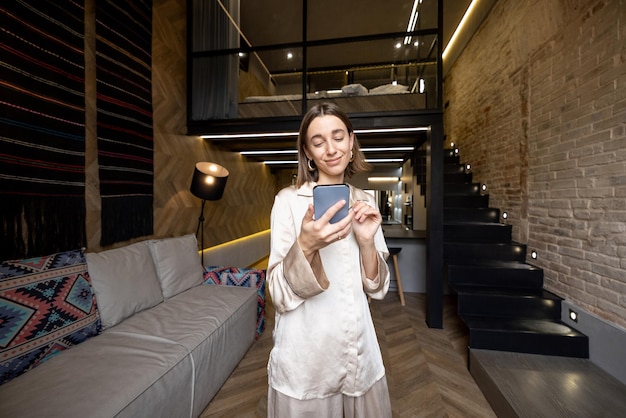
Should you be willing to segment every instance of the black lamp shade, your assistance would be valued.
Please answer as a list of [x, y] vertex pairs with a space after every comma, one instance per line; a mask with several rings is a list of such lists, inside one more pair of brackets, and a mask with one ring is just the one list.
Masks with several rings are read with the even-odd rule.
[[209, 162], [200, 162], [196, 164], [190, 190], [196, 197], [205, 200], [218, 200], [222, 198], [229, 173], [227, 169], [217, 164]]

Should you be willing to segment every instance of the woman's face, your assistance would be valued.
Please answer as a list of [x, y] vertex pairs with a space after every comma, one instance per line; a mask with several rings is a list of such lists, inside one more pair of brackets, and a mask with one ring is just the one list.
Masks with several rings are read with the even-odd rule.
[[324, 184], [343, 183], [344, 179], [344, 172], [350, 161], [354, 138], [353, 134], [349, 134], [346, 126], [338, 117], [330, 115], [326, 115], [315, 118], [311, 122], [307, 131], [305, 152], [308, 158], [312, 160], [318, 168], [319, 176], [318, 184]]

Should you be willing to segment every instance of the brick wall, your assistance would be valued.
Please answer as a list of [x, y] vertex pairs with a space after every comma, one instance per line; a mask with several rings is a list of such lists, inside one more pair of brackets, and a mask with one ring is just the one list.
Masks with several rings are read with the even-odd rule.
[[487, 183], [491, 205], [509, 213], [508, 223], [513, 225], [514, 239], [539, 252], [539, 258], [531, 262], [545, 269], [545, 287], [583, 308], [618, 325], [626, 325], [626, 0], [499, 0], [471, 42], [444, 79], [445, 131], [448, 142], [454, 141], [460, 149], [461, 159], [472, 164], [475, 181]]

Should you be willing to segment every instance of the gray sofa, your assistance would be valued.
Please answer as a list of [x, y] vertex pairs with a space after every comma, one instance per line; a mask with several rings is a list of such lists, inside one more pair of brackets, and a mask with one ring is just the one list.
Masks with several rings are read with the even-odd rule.
[[195, 417], [200, 414], [228, 377], [254, 341], [257, 330], [257, 289], [253, 287], [225, 286], [205, 284], [194, 235], [183, 237], [144, 241], [117, 249], [85, 255], [103, 331], [62, 352], [0, 386], [0, 417]]

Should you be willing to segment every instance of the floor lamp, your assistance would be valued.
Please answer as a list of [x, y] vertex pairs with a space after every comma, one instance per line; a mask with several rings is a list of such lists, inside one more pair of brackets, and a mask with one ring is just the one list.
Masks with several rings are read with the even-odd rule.
[[190, 190], [194, 196], [202, 199], [201, 209], [196, 232], [196, 239], [199, 232], [202, 228], [201, 243], [201, 262], [204, 267], [203, 253], [204, 251], [204, 208], [207, 200], [215, 201], [222, 198], [229, 173], [227, 169], [215, 163], [207, 162], [200, 162], [196, 164]]

